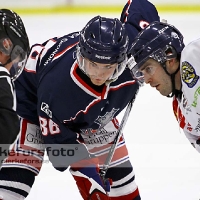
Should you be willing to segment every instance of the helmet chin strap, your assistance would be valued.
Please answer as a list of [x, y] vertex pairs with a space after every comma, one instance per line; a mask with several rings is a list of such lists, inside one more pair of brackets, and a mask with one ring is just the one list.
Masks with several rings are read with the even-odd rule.
[[180, 90], [176, 90], [175, 87], [175, 76], [180, 69], [179, 67], [177, 68], [175, 72], [171, 74], [167, 71], [166, 66], [166, 62], [162, 64], [162, 66], [167, 74], [168, 75], [170, 76], [172, 84], [172, 91], [167, 97], [171, 98], [172, 97], [175, 95], [177, 97], [180, 95], [181, 91]]

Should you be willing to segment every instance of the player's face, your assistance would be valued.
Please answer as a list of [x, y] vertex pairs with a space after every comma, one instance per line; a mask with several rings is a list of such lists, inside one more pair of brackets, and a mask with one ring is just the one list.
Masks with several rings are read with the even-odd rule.
[[[4, 53], [0, 51], [0, 61], [2, 64], [7, 63], [8, 59], [9, 61], [10, 56], [5, 54], [6, 53]], [[11, 63], [9, 64], [7, 64], [6, 67], [8, 70], [9, 71], [12, 65]]]
[[92, 83], [99, 86], [105, 83], [113, 74], [115, 70], [118, 65], [117, 63], [113, 64], [103, 64], [95, 62], [93, 62], [89, 60], [85, 59], [85, 69], [86, 73], [89, 77]]
[[27, 52], [24, 51], [19, 45], [15, 45], [15, 47], [9, 38], [3, 38], [1, 39], [0, 40], [0, 61], [9, 72], [10, 70], [10, 74], [13, 81], [19, 76], [23, 69], [26, 63], [27, 57]]
[[144, 80], [146, 84], [150, 84], [150, 86], [156, 88], [162, 95], [167, 96], [172, 92], [172, 85], [170, 77], [165, 71], [161, 65], [156, 61], [152, 59], [149, 59], [141, 66], [140, 70], [143, 74], [144, 76]]

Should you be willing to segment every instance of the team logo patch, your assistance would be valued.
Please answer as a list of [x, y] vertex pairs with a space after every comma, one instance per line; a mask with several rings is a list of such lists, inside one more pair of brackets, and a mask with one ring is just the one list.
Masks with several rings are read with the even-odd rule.
[[110, 111], [112, 112], [105, 112], [107, 113], [103, 116], [98, 116], [98, 117], [95, 121], [95, 123], [99, 124], [101, 126], [98, 128], [102, 128], [103, 127], [110, 121], [114, 118], [115, 114], [119, 109], [116, 109], [114, 108]]
[[192, 103], [192, 106], [195, 107], [197, 106], [198, 99], [200, 94], [200, 87], [198, 87], [194, 94], [194, 99]]
[[49, 105], [47, 103], [43, 102], [42, 101], [41, 107], [41, 111], [45, 112], [47, 116], [48, 115], [51, 119], [52, 117], [52, 112], [49, 108]]
[[199, 78], [198, 74], [197, 76], [195, 70], [191, 64], [188, 62], [186, 61], [182, 63], [182, 70], [181, 74], [183, 82], [185, 82], [189, 88], [191, 88], [195, 86]]

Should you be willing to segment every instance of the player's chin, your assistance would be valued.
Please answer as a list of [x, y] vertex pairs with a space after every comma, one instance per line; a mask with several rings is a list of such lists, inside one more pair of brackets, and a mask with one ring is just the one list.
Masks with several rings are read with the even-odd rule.
[[170, 95], [172, 93], [170, 92], [165, 90], [161, 90], [159, 91], [161, 95], [166, 96]]
[[106, 80], [102, 79], [91, 79], [91, 82], [95, 85], [100, 86], [106, 82]]

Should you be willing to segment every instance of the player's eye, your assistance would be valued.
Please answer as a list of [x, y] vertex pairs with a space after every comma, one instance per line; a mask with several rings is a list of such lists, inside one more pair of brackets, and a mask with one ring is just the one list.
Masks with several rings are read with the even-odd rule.
[[96, 69], [97, 65], [95, 64], [96, 63], [90, 62], [90, 66], [93, 67], [95, 67]]
[[114, 63], [116, 64], [111, 64], [106, 66], [106, 69], [111, 69], [116, 68], [118, 64]]
[[148, 66], [144, 69], [145, 73], [152, 74], [153, 70], [153, 67]]
[[111, 69], [115, 66], [110, 65], [105, 67], [107, 69]]

